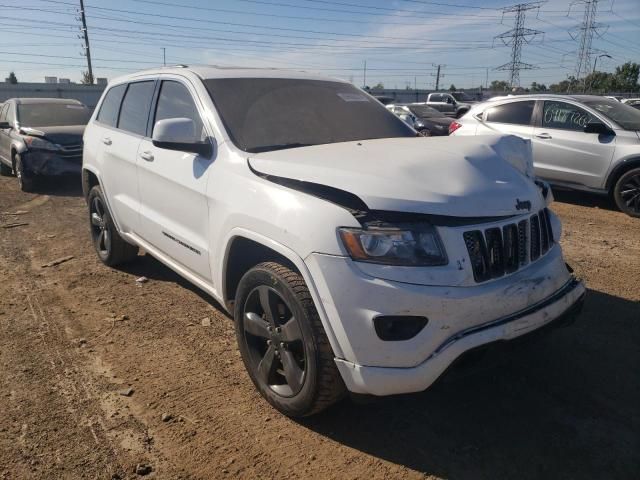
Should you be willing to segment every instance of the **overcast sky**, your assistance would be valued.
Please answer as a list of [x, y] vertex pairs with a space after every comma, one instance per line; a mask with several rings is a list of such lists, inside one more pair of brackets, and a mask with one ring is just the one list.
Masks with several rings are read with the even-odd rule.
[[[365, 60], [367, 65], [366, 84], [371, 85], [381, 82], [388, 88], [411, 86], [433, 88], [435, 84], [435, 64], [443, 64], [441, 86], [474, 87], [495, 79], [508, 79], [508, 73], [494, 69], [510, 61], [511, 47], [494, 37], [513, 28], [514, 14], [501, 12], [506, 2], [458, 0], [209, 0], [86, 0], [85, 4], [95, 76], [111, 78], [126, 73], [162, 64], [164, 46], [167, 64], [212, 64], [303, 69], [352, 80], [362, 86]], [[78, 0], [0, 0], [3, 21], [0, 27], [0, 79], [14, 70], [20, 82], [42, 82], [47, 74], [79, 81], [86, 64], [79, 35]], [[551, 0], [527, 12], [525, 27], [542, 32], [534, 36], [523, 47], [522, 61], [534, 65], [538, 69], [521, 71], [521, 84], [526, 87], [533, 81], [549, 84], [562, 80], [575, 71], [577, 43], [571, 35], [582, 20], [585, 4], [564, 0]], [[598, 59], [598, 70], [610, 71], [626, 61], [640, 62], [640, 0], [599, 1], [597, 21], [601, 24], [594, 39], [593, 49], [613, 56]]]

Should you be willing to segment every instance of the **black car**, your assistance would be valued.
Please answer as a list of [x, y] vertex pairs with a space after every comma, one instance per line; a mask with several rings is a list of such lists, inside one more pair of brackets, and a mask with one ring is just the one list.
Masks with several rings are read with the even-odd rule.
[[408, 104], [404, 105], [396, 105], [397, 108], [401, 108], [409, 111], [415, 118], [413, 128], [425, 136], [444, 136], [448, 135], [448, 130], [449, 126], [454, 120], [454, 118], [447, 116], [441, 112], [431, 107], [424, 104]]
[[91, 115], [91, 110], [79, 101], [68, 99], [30, 98], [14, 98], [6, 101], [0, 109], [0, 174], [5, 175], [15, 174], [23, 191], [34, 191], [37, 176], [80, 175], [82, 164], [82, 138], [85, 127]]

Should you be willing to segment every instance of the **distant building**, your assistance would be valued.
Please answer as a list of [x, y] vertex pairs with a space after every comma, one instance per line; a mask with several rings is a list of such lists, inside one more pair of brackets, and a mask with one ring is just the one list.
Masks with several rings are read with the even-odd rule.
[[53, 76], [45, 76], [45, 83], [52, 84], [54, 84], [58, 82], [58, 78]]
[[71, 83], [70, 79], [66, 78], [59, 78], [59, 83], [62, 84], [69, 84]]
[[103, 77], [98, 77], [96, 80], [96, 84], [102, 86], [106, 86], [108, 83], [108, 79]]

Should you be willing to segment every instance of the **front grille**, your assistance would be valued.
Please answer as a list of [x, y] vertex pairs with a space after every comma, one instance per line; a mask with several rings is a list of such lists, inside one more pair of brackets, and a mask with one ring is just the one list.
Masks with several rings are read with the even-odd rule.
[[83, 151], [83, 144], [81, 143], [79, 144], [62, 146], [58, 153], [58, 155], [62, 157], [71, 159], [76, 158], [81, 158]]
[[492, 227], [485, 230], [476, 230], [464, 232], [463, 236], [470, 258], [475, 281], [482, 282], [515, 272], [530, 262], [535, 261], [548, 252], [553, 243], [553, 234], [548, 210], [545, 208], [532, 216], [517, 223], [512, 223], [499, 227]]

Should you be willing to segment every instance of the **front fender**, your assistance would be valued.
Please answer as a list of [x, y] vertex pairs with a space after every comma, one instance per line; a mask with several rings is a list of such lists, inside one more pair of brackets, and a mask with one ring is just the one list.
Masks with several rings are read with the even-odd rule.
[[316, 286], [312, 276], [304, 260], [295, 252], [286, 246], [270, 238], [246, 228], [236, 227], [229, 231], [224, 238], [224, 242], [225, 248], [223, 257], [217, 270], [219, 275], [217, 284], [223, 286], [220, 290], [223, 300], [223, 304], [226, 304], [228, 300], [226, 293], [226, 268], [228, 261], [231, 246], [235, 238], [242, 237], [251, 240], [264, 246], [278, 253], [291, 262], [298, 270], [302, 276], [312, 297], [333, 351], [336, 356], [342, 357], [342, 353], [334, 332], [322, 303]]

